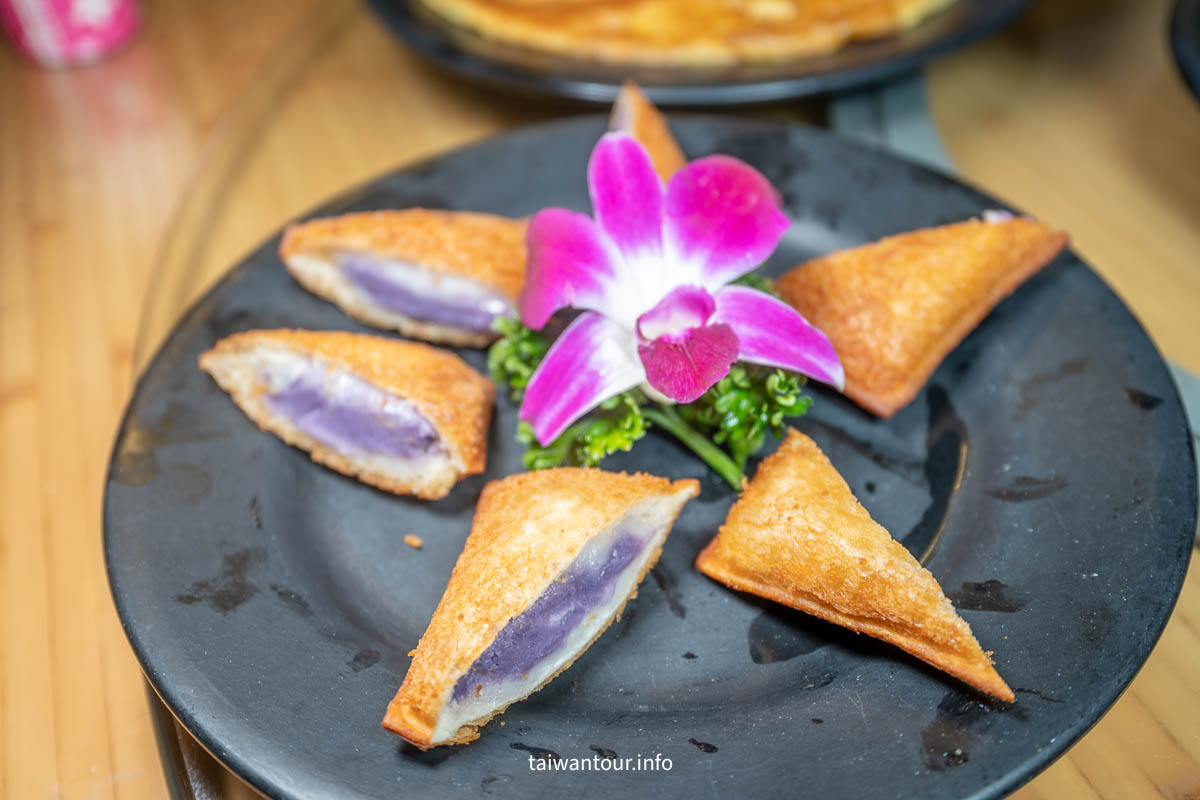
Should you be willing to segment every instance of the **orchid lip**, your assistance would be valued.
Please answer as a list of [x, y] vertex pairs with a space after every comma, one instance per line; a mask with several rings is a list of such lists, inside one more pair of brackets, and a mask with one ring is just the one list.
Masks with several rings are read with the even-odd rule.
[[712, 315], [716, 308], [716, 304], [711, 294], [701, 287], [689, 285], [677, 286], [647, 311], [638, 317], [636, 325], [637, 334], [640, 342], [651, 341], [665, 335], [704, 325]]
[[726, 374], [738, 357], [739, 339], [728, 324], [719, 323], [692, 327], [662, 335], [651, 341], [639, 344], [638, 354], [644, 366], [648, 382], [655, 388], [676, 402], [687, 403], [695, 401]]

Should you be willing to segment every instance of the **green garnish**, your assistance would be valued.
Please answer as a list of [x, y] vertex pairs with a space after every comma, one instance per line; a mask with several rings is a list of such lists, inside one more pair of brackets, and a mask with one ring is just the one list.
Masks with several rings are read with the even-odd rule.
[[510, 398], [515, 403], [520, 404], [532, 373], [544, 357], [550, 346], [549, 340], [541, 333], [525, 326], [518, 320], [499, 316], [493, 323], [493, 329], [502, 336], [489, 347], [487, 358], [488, 369], [495, 383], [508, 385]]
[[629, 451], [635, 442], [643, 437], [648, 426], [642, 412], [646, 399], [639, 390], [634, 389], [608, 399], [593, 411], [571, 425], [545, 448], [538, 443], [529, 424], [520, 422], [516, 439], [528, 447], [522, 460], [528, 469], [542, 469], [557, 466], [595, 466], [607, 456], [618, 451]]
[[[528, 469], [543, 469], [558, 466], [594, 466], [614, 452], [629, 451], [653, 424], [670, 433], [707, 463], [736, 490], [741, 490], [747, 460], [763, 446], [767, 432], [778, 438], [783, 434], [785, 419], [805, 414], [813, 400], [803, 393], [805, 377], [783, 370], [739, 362], [700, 398], [689, 404], [668, 405], [652, 401], [636, 388], [610, 398], [570, 426], [547, 446], [539, 445], [528, 422], [519, 423], [516, 439], [527, 447], [523, 460]], [[496, 383], [507, 384], [512, 402], [520, 403], [530, 378], [549, 349], [550, 341], [543, 333], [528, 328], [515, 319], [498, 319], [493, 328], [502, 335], [488, 351], [488, 368]], [[752, 272], [736, 282], [775, 295], [773, 282]]]
[[729, 374], [720, 380], [696, 401], [678, 407], [681, 416], [695, 428], [709, 436], [713, 442], [727, 449], [740, 471], [744, 471], [747, 459], [762, 447], [768, 431], [777, 438], [783, 435], [785, 418], [804, 414], [811, 406], [812, 398], [801, 393], [807, 379], [792, 372], [739, 362], [731, 368]]
[[779, 299], [783, 299], [778, 291], [773, 280], [755, 271], [747, 273], [731, 282], [734, 285], [739, 285], [749, 287], [773, 296]]

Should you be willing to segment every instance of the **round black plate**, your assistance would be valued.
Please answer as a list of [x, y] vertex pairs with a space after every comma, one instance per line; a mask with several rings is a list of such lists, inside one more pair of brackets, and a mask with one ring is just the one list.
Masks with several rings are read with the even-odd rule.
[[853, 44], [831, 55], [776, 64], [706, 69], [620, 67], [550, 55], [496, 42], [445, 22], [413, 0], [368, 0], [368, 5], [406, 44], [434, 63], [473, 80], [533, 94], [547, 94], [607, 104], [613, 101], [624, 79], [635, 79], [655, 104], [679, 106], [726, 106], [759, 103], [845, 90], [896, 77], [949, 50], [974, 41], [1004, 26], [1028, 4], [1029, 0], [961, 0], [913, 30], [897, 36]]
[[[657, 567], [625, 614], [567, 673], [484, 729], [476, 743], [420, 754], [378, 726], [463, 545], [482, 484], [521, 468], [513, 406], [501, 399], [490, 437], [489, 469], [435, 504], [390, 496], [328, 471], [254, 426], [196, 365], [197, 354], [231, 332], [260, 327], [360, 328], [331, 305], [301, 290], [281, 267], [274, 237], [241, 263], [187, 314], [142, 377], [117, 438], [106, 489], [105, 530], [109, 575], [119, 614], [150, 682], [187, 729], [231, 769], [269, 796], [307, 798], [596, 796], [737, 797], [805, 793], [815, 797], [996, 797], [1033, 776], [1097, 720], [1141, 666], [1170, 613], [1183, 579], [1195, 524], [1195, 470], [1179, 397], [1159, 355], [1127, 309], [1077, 256], [1065, 254], [1001, 305], [947, 360], [914, 403], [887, 422], [873, 418], [832, 392], [817, 388], [814, 410], [798, 424], [817, 439], [874, 516], [927, 562], [1018, 694], [1013, 707], [995, 706], [891, 647], [717, 585], [693, 569], [693, 560], [723, 519], [733, 494], [694, 457], [656, 434], [606, 467], [702, 479], [703, 493], [684, 510]], [[795, 223], [768, 268], [777, 273], [805, 257], [914, 228], [959, 220], [999, 204], [945, 176], [817, 130], [699, 116], [672, 122], [688, 154], [729, 153], [755, 164], [780, 188]], [[315, 212], [423, 205], [523, 215], [552, 204], [588, 210], [583, 170], [605, 121], [589, 116], [527, 128], [382, 178]], [[565, 773], [530, 770], [530, 756], [592, 757], [598, 747], [629, 758], [663, 755], [674, 762], [671, 772]], [[420, 552], [401, 543], [407, 532], [424, 537]], [[483, 352], [463, 353], [482, 369]]]
[[1200, 100], [1200, 0], [1178, 0], [1172, 15], [1170, 30], [1171, 44], [1178, 69], [1193, 94]]

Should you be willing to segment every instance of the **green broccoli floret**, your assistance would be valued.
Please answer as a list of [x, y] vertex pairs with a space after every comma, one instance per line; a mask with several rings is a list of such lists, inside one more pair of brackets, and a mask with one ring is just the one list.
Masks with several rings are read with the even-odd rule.
[[761, 448], [768, 431], [777, 437], [782, 436], [785, 418], [803, 415], [811, 407], [812, 399], [802, 393], [806, 380], [803, 376], [777, 369], [738, 362], [731, 368], [729, 374], [720, 380], [695, 402], [680, 407], [680, 414], [690, 425], [726, 449], [740, 470], [744, 470], [747, 459]]
[[647, 424], [642, 414], [642, 405], [646, 400], [639, 390], [631, 390], [606, 400], [597, 408], [570, 426], [546, 447], [538, 443], [528, 423], [521, 421], [516, 438], [528, 447], [524, 457], [525, 466], [530, 469], [542, 469], [557, 466], [595, 466], [607, 456], [617, 451], [629, 451], [635, 442], [645, 435]]
[[743, 275], [732, 282], [734, 284], [749, 287], [773, 296], [781, 300], [782, 298], [777, 289], [773, 280], [763, 275], [756, 271], [752, 271]]
[[[806, 378], [790, 372], [756, 365], [738, 363], [700, 398], [691, 404], [665, 405], [650, 401], [640, 389], [631, 389], [607, 400], [570, 426], [548, 446], [539, 444], [528, 422], [519, 423], [516, 439], [527, 447], [523, 460], [528, 469], [543, 469], [558, 466], [595, 466], [612, 453], [630, 450], [652, 424], [676, 437], [707, 463], [735, 489], [741, 489], [747, 459], [761, 448], [768, 432], [781, 437], [786, 418], [802, 415], [811, 405], [812, 399], [802, 393]], [[530, 378], [551, 346], [548, 338], [513, 319], [502, 318], [493, 327], [502, 335], [488, 351], [488, 369], [497, 383], [508, 384], [511, 400], [520, 404]], [[774, 294], [773, 283], [753, 272], [739, 279], [739, 283]]]
[[525, 326], [518, 320], [505, 317], [495, 319], [492, 328], [502, 336], [489, 347], [487, 361], [488, 369], [494, 381], [500, 384], [508, 384], [510, 397], [514, 403], [520, 403], [530, 377], [549, 349], [550, 342], [544, 335]]

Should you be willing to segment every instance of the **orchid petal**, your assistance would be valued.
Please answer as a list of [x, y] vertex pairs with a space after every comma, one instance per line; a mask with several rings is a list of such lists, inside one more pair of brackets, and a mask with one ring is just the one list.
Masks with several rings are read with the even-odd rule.
[[736, 334], [739, 342], [739, 358], [745, 361], [792, 370], [809, 376], [842, 390], [845, 383], [843, 366], [827, 336], [809, 323], [792, 307], [772, 296], [751, 288], [739, 286], [727, 286], [715, 293], [716, 309], [710, 322], [728, 324]]
[[694, 286], [678, 286], [651, 309], [640, 316], [637, 321], [638, 335], [647, 340], [653, 340], [665, 334], [677, 332], [683, 329], [700, 326], [706, 323], [715, 311], [715, 302], [711, 294], [704, 289]]
[[554, 312], [568, 306], [595, 310], [603, 312], [621, 305], [609, 292], [620, 285], [617, 277], [621, 259], [600, 227], [588, 216], [559, 208], [550, 208], [537, 213], [532, 219], [527, 233], [528, 261], [526, 281], [517, 301], [522, 321], [529, 328], [541, 329]]
[[630, 332], [618, 324], [597, 313], [586, 312], [573, 321], [554, 342], [528, 383], [520, 411], [520, 419], [530, 422], [538, 441], [547, 446], [573, 422], [603, 401], [641, 383], [646, 379], [644, 370], [632, 347], [633, 338]]
[[650, 386], [677, 402], [688, 403], [698, 399], [709, 388], [728, 373], [731, 366], [738, 358], [738, 338], [728, 324], [714, 324], [689, 328], [673, 333], [665, 334], [649, 342], [639, 344], [638, 353], [645, 367], [646, 378]]
[[602, 137], [592, 153], [588, 168], [588, 183], [595, 219], [627, 260], [632, 263], [660, 257], [662, 249], [663, 204], [664, 187], [646, 151], [636, 139], [624, 133], [610, 133]]
[[677, 282], [698, 284], [713, 290], [757, 267], [773, 252], [789, 226], [789, 221], [781, 210], [777, 193], [764, 176], [740, 160], [728, 156], [714, 155], [693, 161], [676, 173], [668, 185], [665, 205], [664, 248], [669, 261], [679, 264]]

